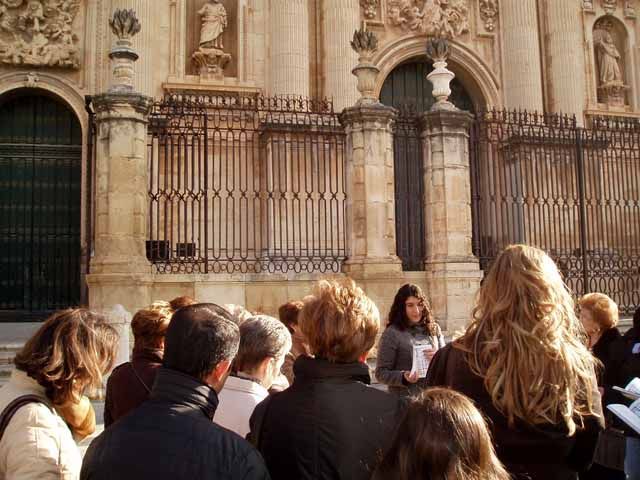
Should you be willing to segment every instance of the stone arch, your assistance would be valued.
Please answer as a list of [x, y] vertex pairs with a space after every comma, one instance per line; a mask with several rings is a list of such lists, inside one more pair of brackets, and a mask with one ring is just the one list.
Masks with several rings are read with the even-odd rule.
[[[498, 80], [489, 67], [468, 48], [456, 42], [450, 42], [450, 48], [449, 67], [472, 97], [476, 110], [488, 107], [501, 107], [502, 101]], [[395, 67], [410, 59], [425, 56], [427, 37], [423, 35], [419, 36], [401, 37], [386, 45], [374, 56], [373, 61], [380, 70], [376, 85], [376, 91], [379, 95], [385, 80]]]
[[[92, 199], [88, 198], [87, 177], [88, 156], [87, 141], [89, 129], [89, 120], [86, 111], [84, 97], [76, 88], [60, 78], [48, 73], [39, 71], [16, 71], [0, 75], [0, 100], [19, 91], [27, 91], [32, 90], [34, 95], [45, 93], [51, 95], [66, 105], [75, 115], [80, 125], [82, 137], [81, 160], [81, 206], [80, 226], [81, 270], [81, 285], [85, 285], [84, 277], [86, 268], [88, 242], [87, 233], [88, 207]], [[82, 287], [81, 292], [81, 304], [87, 304], [87, 295], [86, 288]]]

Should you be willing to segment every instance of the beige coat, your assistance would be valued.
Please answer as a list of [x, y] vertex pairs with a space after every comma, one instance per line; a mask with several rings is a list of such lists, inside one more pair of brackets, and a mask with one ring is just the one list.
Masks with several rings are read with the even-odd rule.
[[0, 412], [12, 401], [21, 395], [37, 395], [46, 400], [47, 404], [31, 403], [19, 409], [12, 418], [0, 442], [0, 480], [75, 480], [79, 478], [82, 459], [71, 432], [61, 417], [50, 407], [45, 395], [44, 388], [22, 371], [14, 370], [10, 380], [0, 391]]

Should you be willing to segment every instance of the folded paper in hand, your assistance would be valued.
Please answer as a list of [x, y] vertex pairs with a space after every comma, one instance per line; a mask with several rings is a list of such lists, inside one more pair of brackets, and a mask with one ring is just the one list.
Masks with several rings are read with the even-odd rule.
[[412, 364], [411, 375], [418, 371], [418, 378], [422, 378], [426, 377], [429, 364], [429, 361], [427, 360], [424, 352], [434, 349], [430, 342], [426, 341], [424, 342], [418, 342], [414, 343], [413, 348], [413, 362]]

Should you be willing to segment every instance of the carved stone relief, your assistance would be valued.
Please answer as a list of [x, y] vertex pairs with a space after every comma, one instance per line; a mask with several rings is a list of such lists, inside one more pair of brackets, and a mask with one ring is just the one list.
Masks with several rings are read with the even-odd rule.
[[404, 30], [424, 33], [431, 36], [437, 36], [451, 38], [461, 35], [469, 31], [469, 8], [467, 0], [389, 0], [387, 13], [391, 24]]
[[479, 7], [480, 5], [480, 15], [484, 23], [485, 29], [489, 32], [493, 32], [495, 29], [495, 22], [497, 18], [499, 9], [498, 8], [498, 0], [480, 0]]
[[626, 0], [625, 3], [624, 13], [626, 17], [631, 18], [636, 18], [635, 0]]
[[593, 2], [593, 0], [583, 0], [582, 4], [583, 6], [583, 10], [589, 11], [593, 11], [594, 7]]
[[376, 16], [379, 0], [360, 0], [360, 4], [363, 11], [364, 17], [368, 20], [374, 19]]
[[612, 20], [605, 18], [595, 23], [593, 35], [595, 54], [597, 63], [598, 89], [600, 101], [611, 106], [623, 106], [625, 103], [626, 91], [630, 88], [624, 84], [623, 67], [623, 60], [617, 44], [619, 40], [616, 36]]
[[601, 0], [603, 9], [609, 14], [613, 14], [615, 11], [617, 7], [617, 0]]
[[20, 66], [60, 67], [78, 69], [80, 64], [77, 35], [73, 31], [73, 23], [79, 11], [81, 0], [0, 0], [0, 62], [11, 65]]

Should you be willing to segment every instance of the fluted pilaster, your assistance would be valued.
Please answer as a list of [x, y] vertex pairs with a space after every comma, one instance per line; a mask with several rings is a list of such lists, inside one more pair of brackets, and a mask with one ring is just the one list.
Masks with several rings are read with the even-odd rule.
[[334, 99], [334, 106], [338, 111], [355, 104], [359, 97], [356, 87], [356, 80], [350, 72], [358, 64], [357, 54], [351, 49], [350, 42], [354, 31], [358, 28], [360, 20], [359, 0], [323, 0], [322, 5], [322, 25], [324, 60], [324, 95]]
[[[155, 29], [154, 6], [158, 9], [157, 0], [113, 0], [113, 5], [110, 14], [117, 9], [133, 9], [136, 13], [137, 17], [141, 24], [142, 28], [139, 34], [134, 37], [133, 42], [133, 47], [138, 54], [139, 58], [135, 65], [135, 79], [134, 90], [145, 95], [153, 95], [153, 62], [152, 45]], [[107, 48], [111, 48], [110, 44]]]
[[500, 5], [501, 11], [502, 30], [504, 49], [504, 89], [505, 107], [510, 108], [522, 108], [534, 111], [540, 111], [544, 110], [538, 20], [536, 0], [502, 0]]
[[309, 12], [307, 0], [272, 0], [270, 16], [271, 56], [270, 94], [291, 94], [309, 96], [310, 90]]
[[585, 69], [585, 61], [583, 51], [584, 38], [582, 28], [582, 21], [580, 13], [580, 2], [576, 2], [564, 0], [548, 0], [547, 5], [548, 48], [547, 55], [549, 99], [549, 111], [560, 112], [576, 115], [581, 123], [586, 100]]

